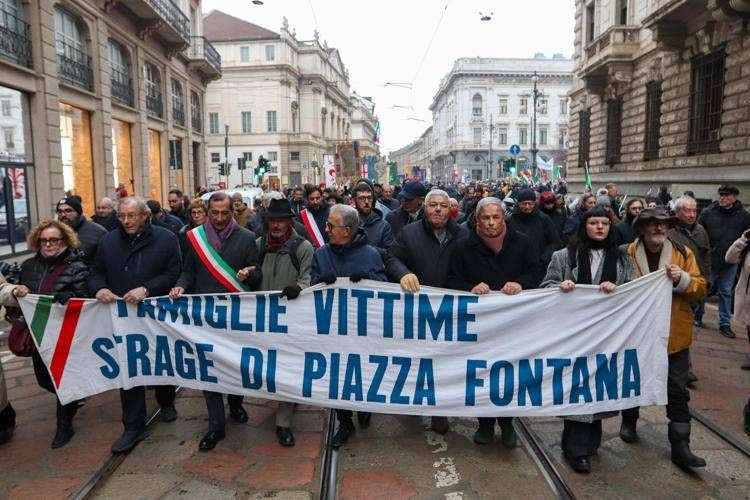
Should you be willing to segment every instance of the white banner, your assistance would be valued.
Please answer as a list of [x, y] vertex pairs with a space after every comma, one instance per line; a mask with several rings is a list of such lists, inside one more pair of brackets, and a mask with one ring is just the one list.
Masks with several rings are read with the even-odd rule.
[[63, 403], [117, 388], [167, 384], [331, 407], [401, 414], [465, 416], [547, 416], [581, 414], [666, 403], [667, 356], [672, 286], [662, 270], [618, 288], [611, 296], [591, 286], [580, 286], [567, 295], [556, 289], [532, 290], [512, 297], [500, 293], [478, 296], [448, 290], [424, 288], [419, 294], [405, 294], [397, 285], [367, 281], [356, 283], [342, 277], [332, 286], [307, 288], [295, 301], [279, 298], [279, 292], [151, 298], [136, 306], [120, 301], [106, 306], [93, 300], [72, 299], [65, 306], [51, 302], [49, 297], [33, 295], [19, 301]]

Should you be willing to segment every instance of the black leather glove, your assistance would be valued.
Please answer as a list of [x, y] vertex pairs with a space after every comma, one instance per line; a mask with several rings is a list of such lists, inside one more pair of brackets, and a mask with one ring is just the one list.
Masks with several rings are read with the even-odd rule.
[[319, 280], [324, 283], [329, 285], [335, 283], [337, 279], [335, 275], [331, 273], [331, 274], [322, 275]]
[[53, 297], [53, 301], [64, 305], [72, 298], [72, 294], [68, 292], [57, 292], [52, 295]]
[[297, 285], [289, 285], [291, 286], [284, 287], [279, 297], [285, 297], [290, 300], [296, 299], [299, 295], [302, 289]]
[[350, 281], [356, 283], [360, 281], [365, 278], [366, 278], [367, 274], [359, 272], [361, 273], [353, 273], [350, 277]]

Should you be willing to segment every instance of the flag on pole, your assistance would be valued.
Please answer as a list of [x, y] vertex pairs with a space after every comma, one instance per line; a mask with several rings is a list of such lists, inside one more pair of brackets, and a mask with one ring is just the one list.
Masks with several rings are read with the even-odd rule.
[[584, 162], [584, 169], [585, 183], [587, 188], [591, 190], [591, 180], [589, 171], [588, 162]]
[[379, 144], [380, 140], [380, 134], [381, 130], [380, 123], [378, 120], [376, 123], [374, 135], [373, 140], [376, 144]]

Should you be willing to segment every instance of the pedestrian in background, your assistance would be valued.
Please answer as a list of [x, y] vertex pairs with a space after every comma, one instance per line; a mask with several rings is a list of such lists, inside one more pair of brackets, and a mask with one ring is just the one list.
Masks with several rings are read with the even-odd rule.
[[80, 244], [79, 248], [83, 254], [84, 261], [90, 265], [93, 261], [97, 251], [99, 242], [108, 231], [102, 226], [87, 219], [83, 212], [81, 198], [77, 196], [67, 196], [58, 201], [56, 208], [57, 219], [71, 227], [75, 232], [78, 238]]
[[[739, 266], [740, 272], [739, 279], [735, 288], [734, 295], [734, 311], [735, 321], [746, 327], [749, 342], [750, 340], [750, 259], [748, 259], [748, 253], [750, 253], [750, 230], [746, 230], [728, 249], [725, 256], [727, 263]], [[741, 368], [744, 370], [750, 370], [750, 357], [747, 357]]]
[[[554, 253], [541, 287], [546, 288], [558, 287], [565, 293], [572, 292], [577, 284], [599, 285], [600, 291], [607, 294], [612, 293], [616, 287], [636, 278], [631, 256], [618, 248], [618, 237], [613, 228], [607, 212], [601, 208], [594, 208], [584, 213], [576, 236], [567, 247]], [[604, 413], [565, 417], [561, 445], [564, 456], [576, 472], [587, 473], [592, 469], [589, 458], [596, 454], [601, 443], [602, 431], [602, 419], [615, 416], [618, 412]]]
[[633, 223], [634, 221], [644, 208], [643, 201], [638, 198], [630, 198], [625, 205], [625, 214], [623, 220], [615, 225], [615, 229], [619, 244], [628, 244], [633, 242], [636, 237], [633, 227]]
[[715, 290], [719, 297], [719, 329], [721, 334], [729, 339], [737, 337], [731, 329], [731, 311], [732, 292], [737, 271], [737, 265], [728, 263], [725, 259], [727, 251], [732, 244], [746, 229], [750, 228], [750, 215], [744, 208], [742, 203], [737, 199], [739, 191], [735, 186], [723, 185], [718, 190], [719, 199], [703, 210], [698, 220], [708, 233], [711, 250], [711, 265], [710, 282], [711, 290]]

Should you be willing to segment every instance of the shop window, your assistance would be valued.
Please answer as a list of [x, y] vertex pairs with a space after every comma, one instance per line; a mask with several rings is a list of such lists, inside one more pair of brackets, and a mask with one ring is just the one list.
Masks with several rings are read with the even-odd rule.
[[148, 148], [149, 162], [149, 169], [148, 173], [149, 181], [149, 185], [148, 198], [157, 200], [163, 202], [162, 191], [162, 172], [161, 149], [161, 134], [157, 131], [150, 129], [148, 130], [149, 144]]
[[63, 176], [63, 186], [65, 193], [81, 196], [83, 209], [85, 214], [92, 214], [96, 202], [94, 188], [94, 171], [93, 167], [90, 116], [89, 112], [65, 103], [59, 103], [59, 107]]
[[113, 119], [112, 131], [114, 179], [115, 187], [121, 183], [125, 185], [127, 191], [131, 194], [135, 194], [135, 190], [132, 161], [131, 126], [129, 123]]

